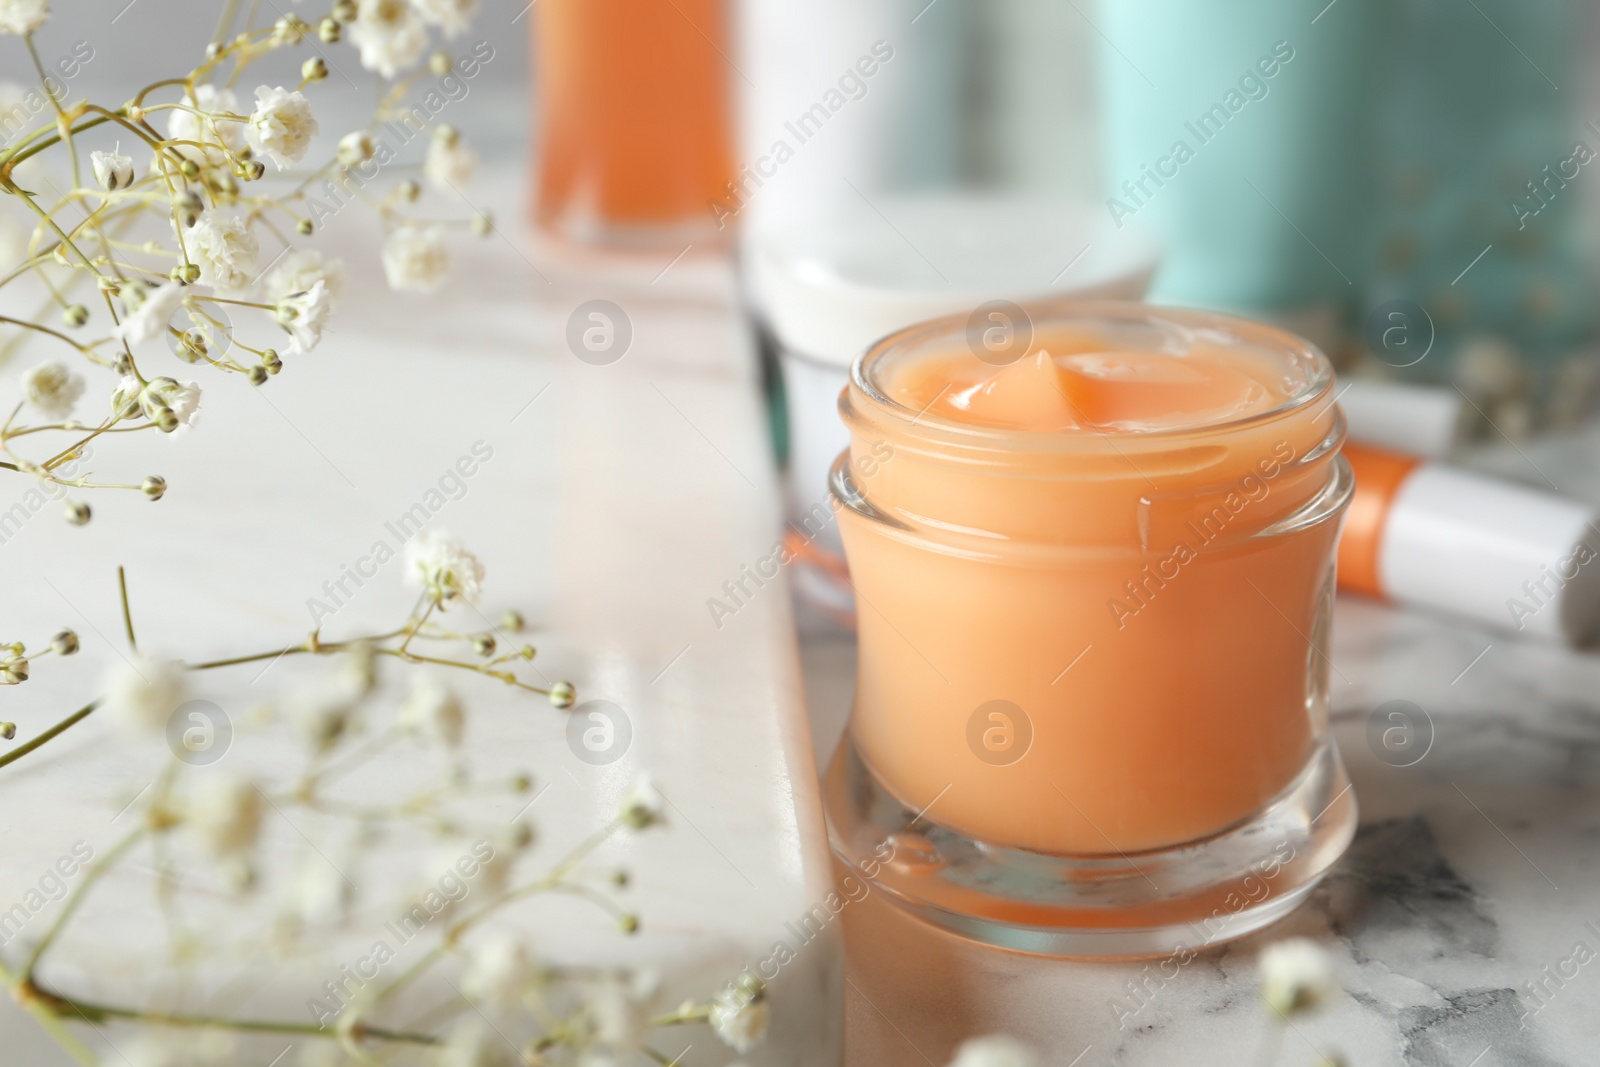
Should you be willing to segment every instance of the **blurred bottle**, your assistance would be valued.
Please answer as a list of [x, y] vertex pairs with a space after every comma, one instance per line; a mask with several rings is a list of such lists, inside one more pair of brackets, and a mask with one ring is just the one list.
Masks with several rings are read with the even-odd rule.
[[1094, 14], [1101, 36], [1098, 60], [1103, 96], [1107, 212], [1122, 220], [1134, 218], [1152, 225], [1167, 241], [1168, 257], [1152, 289], [1152, 300], [1204, 306], [1279, 320], [1324, 344], [1333, 342], [1362, 295], [1370, 255], [1372, 89], [1376, 78], [1379, 10], [1376, 0], [1341, 0], [1322, 11], [1268, 0], [1102, 0]]
[[1409, 300], [1425, 310], [1437, 335], [1428, 358], [1401, 365], [1377, 350], [1373, 355], [1411, 379], [1454, 383], [1466, 389], [1508, 435], [1563, 419], [1585, 370], [1558, 370], [1592, 332], [1593, 272], [1579, 215], [1600, 160], [1600, 124], [1578, 122], [1577, 101], [1585, 99], [1576, 52], [1582, 36], [1579, 8], [1572, 0], [1476, 0], [1476, 10], [1449, 0], [1397, 0], [1390, 12], [1382, 84], [1384, 106], [1376, 114], [1380, 186], [1376, 213], [1381, 225], [1378, 262], [1369, 308]]
[[724, 0], [541, 0], [535, 7], [536, 92], [539, 117], [535, 218], [542, 227], [579, 241], [613, 244], [659, 244], [692, 239], [718, 230], [712, 208], [735, 173], [730, 79], [740, 77], [733, 61]]

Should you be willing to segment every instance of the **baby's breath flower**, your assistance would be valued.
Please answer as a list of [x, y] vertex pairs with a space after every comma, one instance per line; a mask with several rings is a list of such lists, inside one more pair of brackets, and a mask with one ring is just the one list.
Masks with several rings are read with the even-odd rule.
[[309, 100], [300, 92], [262, 85], [255, 90], [257, 105], [250, 118], [246, 132], [250, 145], [270, 157], [280, 170], [297, 163], [303, 159], [318, 128]]
[[714, 1031], [723, 1042], [741, 1054], [749, 1051], [764, 1039], [770, 1019], [770, 1008], [767, 1002], [764, 982], [746, 972], [736, 982], [730, 984], [713, 999], [709, 1020]]
[[132, 157], [120, 154], [120, 143], [113, 152], [99, 151], [91, 151], [91, 162], [94, 175], [102, 187], [111, 191], [126, 188], [132, 184], [134, 179], [134, 170]]
[[76, 632], [67, 628], [60, 631], [53, 636], [51, 643], [52, 650], [58, 655], [66, 656], [75, 654], [79, 649], [79, 638]]
[[370, 135], [365, 131], [355, 131], [341, 136], [336, 149], [336, 158], [342, 166], [351, 167], [372, 158], [377, 149]]
[[430, 292], [437, 288], [447, 273], [448, 261], [442, 228], [436, 227], [421, 228], [403, 225], [391, 234], [383, 248], [383, 263], [386, 277], [391, 288], [400, 291]]
[[133, 735], [158, 733], [164, 729], [169, 716], [184, 701], [186, 685], [183, 668], [174, 663], [136, 655], [131, 661], [119, 659], [106, 680], [100, 713], [122, 732]]
[[50, 418], [63, 419], [70, 415], [76, 402], [86, 388], [83, 379], [72, 372], [65, 363], [52, 360], [40, 364], [27, 371], [22, 378], [23, 394], [32, 406]]
[[162, 499], [167, 488], [166, 480], [161, 475], [150, 475], [143, 479], [141, 486], [141, 492], [149, 499], [153, 501]]
[[360, 0], [351, 29], [351, 36], [359, 51], [362, 65], [386, 78], [394, 78], [400, 72], [416, 63], [427, 46], [427, 32], [422, 20], [407, 0]]
[[[476, 154], [466, 146], [463, 138], [450, 127], [440, 127], [430, 141], [424, 164], [424, 174], [436, 189], [447, 191], [468, 183], [475, 172], [478, 160]], [[446, 129], [450, 133], [441, 135]]]
[[483, 1006], [503, 1008], [515, 1007], [533, 982], [537, 973], [530, 953], [520, 940], [504, 932], [494, 932], [473, 947], [467, 966], [462, 975], [462, 990], [468, 998]]
[[597, 1041], [611, 1049], [626, 1050], [640, 1046], [648, 1032], [652, 1004], [659, 990], [660, 978], [657, 972], [646, 969], [628, 975], [604, 978], [587, 992], [586, 1005]]
[[407, 545], [405, 566], [411, 581], [440, 601], [446, 601], [459, 596], [470, 602], [475, 601], [481, 592], [484, 568], [474, 555], [445, 533], [430, 531], [417, 536]]
[[63, 512], [65, 520], [70, 524], [80, 526], [85, 525], [91, 520], [92, 510], [88, 504], [77, 500], [69, 500], [65, 502]]
[[182, 103], [206, 114], [202, 116], [184, 108], [176, 108], [171, 111], [167, 127], [168, 136], [175, 140], [197, 142], [210, 147], [197, 147], [188, 144], [176, 146], [176, 150], [190, 162], [222, 162], [225, 157], [224, 149], [231, 153], [239, 149], [244, 128], [241, 119], [218, 117], [238, 113], [238, 97], [228, 88], [219, 89], [211, 85], [201, 85], [196, 88], [193, 102], [186, 99]]
[[201, 780], [185, 807], [183, 820], [197, 837], [206, 851], [217, 857], [237, 856], [248, 851], [254, 844], [259, 834], [262, 811], [262, 796], [256, 786], [248, 780], [235, 776], [209, 776]]
[[226, 292], [246, 289], [255, 278], [259, 247], [257, 238], [242, 218], [208, 213], [200, 218], [185, 234], [184, 240], [191, 259], [200, 269], [199, 281]]
[[465, 722], [464, 708], [454, 692], [432, 678], [422, 677], [414, 683], [409, 696], [400, 709], [398, 723], [403, 731], [426, 741], [443, 744], [451, 748], [458, 747], [461, 743]]
[[49, 0], [0, 0], [0, 32], [21, 36], [29, 34], [38, 29], [47, 19], [49, 12]]
[[949, 1067], [1037, 1067], [1038, 1058], [1030, 1049], [1014, 1039], [1004, 1036], [987, 1036], [971, 1039], [963, 1043]]
[[139, 405], [144, 414], [167, 432], [177, 428], [193, 426], [197, 418], [201, 392], [200, 387], [194, 382], [179, 382], [169, 377], [158, 377], [150, 381], [139, 394]]
[[520, 1067], [525, 1062], [507, 1040], [478, 1017], [474, 1016], [458, 1023], [448, 1036], [431, 1063], [438, 1067]]
[[636, 831], [645, 829], [661, 819], [665, 806], [665, 799], [648, 775], [639, 775], [619, 806], [619, 819], [627, 826]]
[[87, 323], [89, 316], [89, 310], [82, 304], [72, 304], [64, 308], [62, 314], [62, 320], [70, 327], [80, 327]]
[[299, 354], [311, 351], [320, 341], [330, 310], [331, 298], [324, 281], [318, 280], [309, 290], [288, 296], [277, 302], [276, 321], [292, 337], [291, 354]]
[[175, 282], [167, 282], [153, 289], [140, 285], [124, 285], [121, 292], [124, 303], [130, 309], [112, 330], [113, 335], [131, 345], [146, 342], [164, 334], [171, 319], [183, 302], [184, 288]]
[[[573, 706], [576, 698], [576, 692], [572, 683], [565, 681], [557, 681], [550, 689], [548, 696], [550, 703], [558, 709], [564, 710]], [[524, 654], [525, 660], [533, 657]]]
[[328, 296], [335, 301], [342, 295], [346, 274], [344, 264], [340, 259], [328, 256], [316, 249], [304, 248], [285, 253], [261, 283], [266, 299], [276, 303], [296, 294], [307, 292], [319, 282], [323, 283]]
[[428, 24], [440, 28], [447, 37], [456, 37], [467, 29], [477, 8], [477, 0], [412, 0], [422, 20]]
[[1262, 951], [1259, 962], [1259, 981], [1261, 992], [1269, 1007], [1278, 1015], [1284, 1017], [1312, 1008], [1332, 997], [1338, 990], [1331, 959], [1326, 950], [1309, 938], [1293, 937], [1269, 945]]
[[351, 885], [328, 860], [318, 854], [309, 854], [299, 864], [285, 889], [281, 903], [284, 911], [298, 920], [309, 923], [325, 923], [336, 922], [344, 917], [353, 901]]

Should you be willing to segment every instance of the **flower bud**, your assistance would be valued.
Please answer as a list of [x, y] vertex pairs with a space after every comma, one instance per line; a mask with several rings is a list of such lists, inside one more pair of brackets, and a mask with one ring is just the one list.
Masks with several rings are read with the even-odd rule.
[[249, 379], [253, 385], [259, 386], [265, 383], [269, 377], [269, 373], [265, 367], [258, 365], [249, 369]]
[[153, 501], [161, 499], [166, 491], [167, 483], [163, 477], [158, 475], [146, 476], [141, 485], [141, 491], [148, 498]]
[[314, 224], [310, 218], [299, 220], [296, 227], [298, 232], [304, 236], [310, 236], [314, 230]]
[[168, 407], [163, 407], [157, 413], [154, 420], [159, 430], [164, 433], [170, 433], [176, 430], [180, 424], [177, 415]]
[[323, 43], [332, 44], [340, 42], [342, 34], [340, 23], [332, 17], [322, 19], [318, 27], [318, 36]]
[[179, 346], [175, 354], [184, 361], [190, 363], [196, 363], [207, 358], [209, 350], [209, 343], [205, 333], [198, 328], [190, 328], [181, 335]]
[[419, 199], [422, 192], [422, 188], [419, 182], [414, 179], [407, 179], [397, 187], [396, 194], [403, 202], [414, 202]]
[[197, 222], [204, 210], [204, 206], [199, 196], [191, 190], [185, 190], [174, 199], [173, 206], [175, 216], [186, 228], [191, 227]]
[[192, 283], [198, 281], [200, 274], [200, 269], [198, 265], [193, 263], [189, 263], [184, 266], [184, 277], [187, 282]]
[[445, 77], [451, 73], [453, 64], [449, 55], [442, 51], [435, 51], [430, 55], [428, 63], [430, 71], [437, 77]]
[[186, 178], [192, 180], [198, 177], [200, 170], [198, 165], [193, 159], [183, 158], [179, 165], [180, 173]]
[[461, 137], [459, 130], [451, 124], [445, 123], [436, 127], [432, 134], [432, 139], [442, 147], [453, 147], [460, 143]]
[[14, 738], [16, 734], [16, 724], [11, 722], [0, 723], [0, 737], [6, 740], [10, 740]]
[[485, 237], [493, 233], [494, 225], [492, 216], [485, 211], [474, 216], [470, 223], [471, 232], [476, 236]]
[[575, 702], [576, 694], [574, 686], [569, 682], [559, 681], [552, 686], [549, 693], [549, 702], [558, 709], [564, 710], [572, 707]]
[[637, 933], [640, 927], [638, 916], [632, 913], [627, 913], [618, 918], [618, 925], [619, 929], [623, 934], [630, 935]]
[[91, 153], [91, 166], [97, 182], [108, 191], [113, 191], [131, 186], [134, 180], [134, 169], [132, 159], [115, 151], [110, 152], [96, 151]]
[[282, 362], [278, 352], [274, 349], [268, 348], [263, 350], [262, 355], [262, 364], [266, 369], [269, 374], [276, 374], [280, 372], [282, 368]]
[[524, 661], [532, 661], [536, 655], [536, 650], [534, 646], [530, 645], [524, 645], [518, 650], [518, 654]]
[[185, 268], [181, 265], [173, 267], [169, 272], [169, 279], [175, 283], [181, 285], [187, 284]]
[[247, 160], [241, 166], [241, 177], [248, 181], [260, 180], [265, 174], [265, 166], [260, 160]]
[[356, 0], [336, 0], [331, 11], [331, 18], [342, 24], [354, 21], [358, 15], [358, 6]]
[[312, 56], [302, 64], [301, 73], [304, 80], [313, 82], [327, 79], [329, 71], [326, 61], [321, 56]]
[[89, 310], [81, 304], [74, 304], [63, 309], [62, 316], [63, 321], [70, 327], [79, 327], [85, 324], [89, 318]]
[[64, 516], [70, 524], [79, 526], [86, 525], [91, 519], [91, 510], [89, 505], [81, 501], [69, 500], [64, 507]]
[[473, 639], [474, 650], [477, 654], [485, 657], [492, 656], [496, 649], [496, 640], [492, 634], [478, 634]]
[[59, 655], [64, 656], [75, 654], [79, 649], [79, 638], [75, 631], [68, 629], [64, 629], [53, 636], [51, 643], [52, 651]]
[[513, 632], [519, 632], [525, 627], [525, 621], [522, 615], [514, 610], [508, 610], [502, 614], [501, 628]]

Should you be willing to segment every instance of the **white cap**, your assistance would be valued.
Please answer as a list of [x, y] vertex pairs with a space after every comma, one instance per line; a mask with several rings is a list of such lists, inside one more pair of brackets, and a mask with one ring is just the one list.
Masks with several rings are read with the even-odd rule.
[[1600, 627], [1600, 532], [1595, 531], [1593, 507], [1557, 495], [1440, 465], [1424, 464], [1407, 476], [1397, 490], [1384, 525], [1378, 556], [1379, 580], [1385, 593], [1395, 600], [1459, 613], [1496, 627], [1582, 643]]
[[1410, 384], [1362, 378], [1340, 379], [1337, 398], [1347, 420], [1347, 433], [1352, 440], [1428, 458], [1439, 458], [1448, 454], [1457, 442], [1464, 422], [1465, 406], [1463, 396], [1451, 387]]
[[752, 297], [785, 348], [809, 358], [845, 367], [872, 342], [901, 328], [942, 315], [971, 310], [988, 301], [1073, 296], [1112, 299], [1141, 299], [1159, 260], [1158, 246], [1146, 231], [1127, 224], [1119, 229], [1095, 202], [970, 194], [882, 195], [805, 222], [751, 235], [745, 256]]

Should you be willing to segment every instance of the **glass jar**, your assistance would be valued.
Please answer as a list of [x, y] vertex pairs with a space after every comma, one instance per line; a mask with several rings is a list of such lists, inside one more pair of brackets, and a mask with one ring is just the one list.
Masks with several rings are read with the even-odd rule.
[[857, 361], [839, 407], [852, 442], [834, 467], [831, 486], [857, 601], [860, 661], [852, 724], [829, 772], [828, 803], [834, 846], [849, 863], [877, 855], [881, 886], [939, 923], [1010, 948], [1074, 955], [1165, 953], [1213, 920], [1219, 939], [1251, 931], [1294, 907], [1350, 841], [1355, 823], [1354, 797], [1327, 730], [1330, 622], [1337, 534], [1354, 482], [1339, 450], [1345, 432], [1327, 359], [1308, 343], [1276, 329], [1226, 316], [1129, 304], [1064, 302], [1026, 306], [1030, 353], [1077, 345], [1182, 359], [1196, 344], [1245, 351], [1281, 371], [1281, 400], [1239, 418], [1053, 433], [977, 424], [902, 403], [903, 379], [976, 358], [996, 362], [975, 345], [967, 316], [938, 320], [885, 337]]

